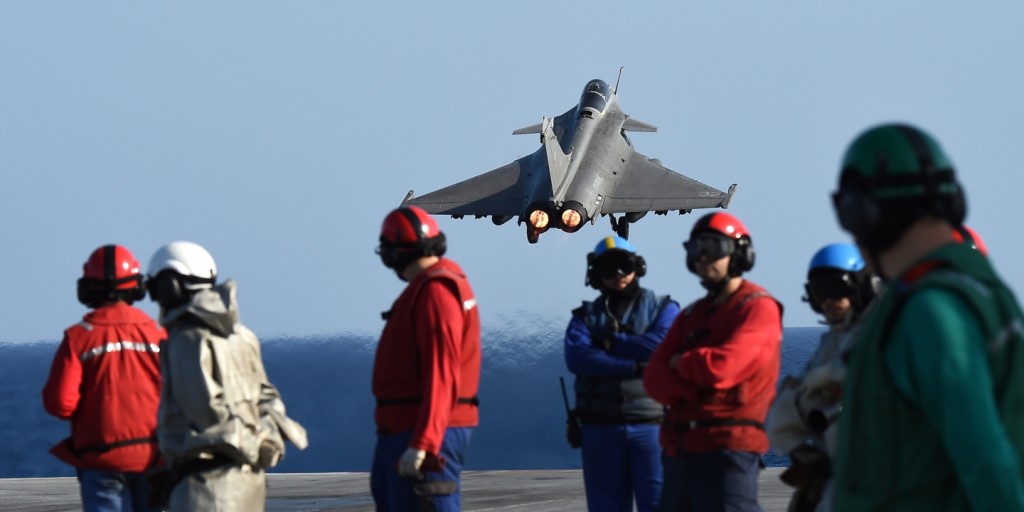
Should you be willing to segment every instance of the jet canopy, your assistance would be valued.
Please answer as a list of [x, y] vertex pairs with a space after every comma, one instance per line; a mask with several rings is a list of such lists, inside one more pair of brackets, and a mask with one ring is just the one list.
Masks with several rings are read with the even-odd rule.
[[579, 103], [581, 116], [588, 109], [600, 114], [603, 114], [607, 106], [610, 89], [609, 85], [605, 82], [596, 78], [586, 84]]

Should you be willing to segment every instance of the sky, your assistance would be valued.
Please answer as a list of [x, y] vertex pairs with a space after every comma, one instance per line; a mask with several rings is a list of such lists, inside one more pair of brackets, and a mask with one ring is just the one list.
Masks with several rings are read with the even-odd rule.
[[[801, 299], [809, 259], [824, 244], [846, 241], [830, 205], [842, 152], [855, 135], [879, 122], [906, 121], [931, 132], [951, 156], [968, 196], [968, 223], [982, 235], [997, 269], [1014, 289], [1024, 288], [1024, 272], [1014, 255], [1024, 253], [1017, 217], [1012, 209], [1022, 187], [1024, 116], [1024, 3], [909, 0], [846, 2], [520, 2], [264, 2], [0, 2], [0, 7], [0, 342], [55, 340], [87, 310], [75, 298], [75, 284], [87, 255], [100, 245], [118, 242], [134, 252], [144, 267], [159, 245], [185, 239], [204, 245], [216, 259], [221, 277], [237, 279], [242, 321], [263, 337], [379, 333], [381, 316], [405, 286], [374, 254], [382, 218], [412, 189], [423, 194], [511, 162], [538, 149], [537, 136], [511, 136], [512, 131], [573, 107], [587, 81], [597, 77], [612, 84], [624, 66], [618, 99], [626, 113], [659, 129], [631, 136], [636, 149], [676, 171], [722, 190], [739, 184], [729, 210], [750, 228], [758, 261], [747, 277], [769, 289], [785, 306], [785, 327], [815, 326], [818, 319]], [[535, 246], [526, 243], [525, 226], [439, 217], [452, 257], [467, 271], [478, 299], [485, 329], [549, 333], [567, 323], [570, 310], [595, 294], [583, 285], [586, 255], [612, 228], [605, 217], [573, 234], [548, 231]], [[703, 295], [695, 277], [687, 272], [681, 243], [704, 210], [688, 215], [648, 216], [631, 226], [630, 238], [649, 265], [641, 284], [686, 304]], [[157, 314], [148, 299], [142, 309]]]

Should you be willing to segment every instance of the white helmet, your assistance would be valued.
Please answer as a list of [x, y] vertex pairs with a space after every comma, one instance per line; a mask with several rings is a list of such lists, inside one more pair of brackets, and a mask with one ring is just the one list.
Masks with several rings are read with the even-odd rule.
[[200, 245], [186, 241], [174, 241], [160, 248], [151, 258], [147, 271], [148, 277], [153, 278], [164, 270], [172, 270], [182, 276], [196, 278], [207, 283], [192, 283], [206, 286], [189, 287], [189, 289], [207, 288], [216, 278], [216, 265], [210, 253]]
[[191, 292], [212, 287], [215, 283], [217, 271], [215, 262], [209, 252], [198, 244], [185, 241], [174, 241], [158, 249], [151, 259], [147, 269], [147, 285], [152, 299], [166, 307], [170, 307], [185, 302]]

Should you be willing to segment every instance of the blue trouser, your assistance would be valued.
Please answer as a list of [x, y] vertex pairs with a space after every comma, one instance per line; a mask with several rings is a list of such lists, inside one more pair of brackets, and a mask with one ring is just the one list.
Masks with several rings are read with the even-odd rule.
[[657, 506], [662, 484], [662, 472], [661, 451], [659, 444], [659, 424], [588, 424], [582, 424], [582, 455], [583, 473], [588, 512], [632, 512], [634, 498], [639, 512], [653, 512]]
[[127, 473], [114, 471], [83, 469], [78, 469], [83, 510], [87, 512], [116, 512], [129, 511], [142, 512], [161, 509], [158, 507], [152, 508], [148, 505], [150, 486], [143, 473]]
[[726, 451], [702, 453], [680, 453], [675, 456], [664, 456], [664, 483], [659, 510], [666, 512], [762, 512], [758, 500], [758, 477], [760, 469], [760, 457], [756, 452]]
[[[420, 481], [400, 476], [397, 470], [397, 464], [402, 454], [409, 447], [412, 431], [396, 434], [383, 434], [378, 436], [371, 473], [371, 491], [378, 512], [414, 512], [418, 511], [459, 512], [461, 504], [461, 488], [460, 477], [464, 462], [464, 453], [472, 435], [473, 428], [448, 428], [445, 432], [440, 454], [447, 460], [441, 472], [423, 472], [424, 478]], [[454, 492], [443, 494], [438, 490], [446, 482], [454, 482]]]

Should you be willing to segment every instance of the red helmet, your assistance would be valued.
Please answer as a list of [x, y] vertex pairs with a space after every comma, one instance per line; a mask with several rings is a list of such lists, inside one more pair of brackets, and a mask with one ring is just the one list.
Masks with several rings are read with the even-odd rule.
[[972, 247], [976, 249], [984, 256], [988, 256], [988, 250], [983, 240], [974, 229], [966, 225], [962, 225], [954, 228], [953, 233], [954, 240], [959, 243], [969, 243]]
[[78, 294], [80, 302], [92, 308], [107, 300], [124, 300], [130, 302], [144, 298], [143, 276], [139, 262], [127, 248], [119, 245], [105, 245], [94, 250], [83, 265], [83, 275], [78, 281]]
[[395, 209], [386, 216], [383, 222], [377, 251], [385, 265], [400, 272], [408, 263], [417, 258], [425, 256], [442, 256], [446, 249], [445, 238], [436, 221], [424, 210], [416, 206], [407, 206]]
[[[754, 267], [755, 256], [749, 231], [738, 218], [728, 213], [722, 212], [715, 212], [704, 215], [696, 222], [690, 233], [690, 240], [695, 240], [701, 233], [712, 233], [733, 240], [731, 258], [729, 265], [729, 275], [738, 276]], [[687, 250], [687, 267], [691, 272], [695, 272], [694, 264], [698, 255]]]
[[386, 216], [382, 225], [380, 239], [381, 243], [386, 243], [394, 245], [417, 244], [427, 239], [435, 237], [441, 234], [440, 228], [434, 219], [421, 208], [414, 206], [397, 208]]
[[697, 221], [691, 231], [690, 237], [692, 238], [701, 232], [716, 232], [729, 238], [734, 238], [738, 239], [742, 237], [750, 238], [750, 234], [746, 227], [734, 216], [728, 213], [722, 212], [715, 212], [704, 215]]

